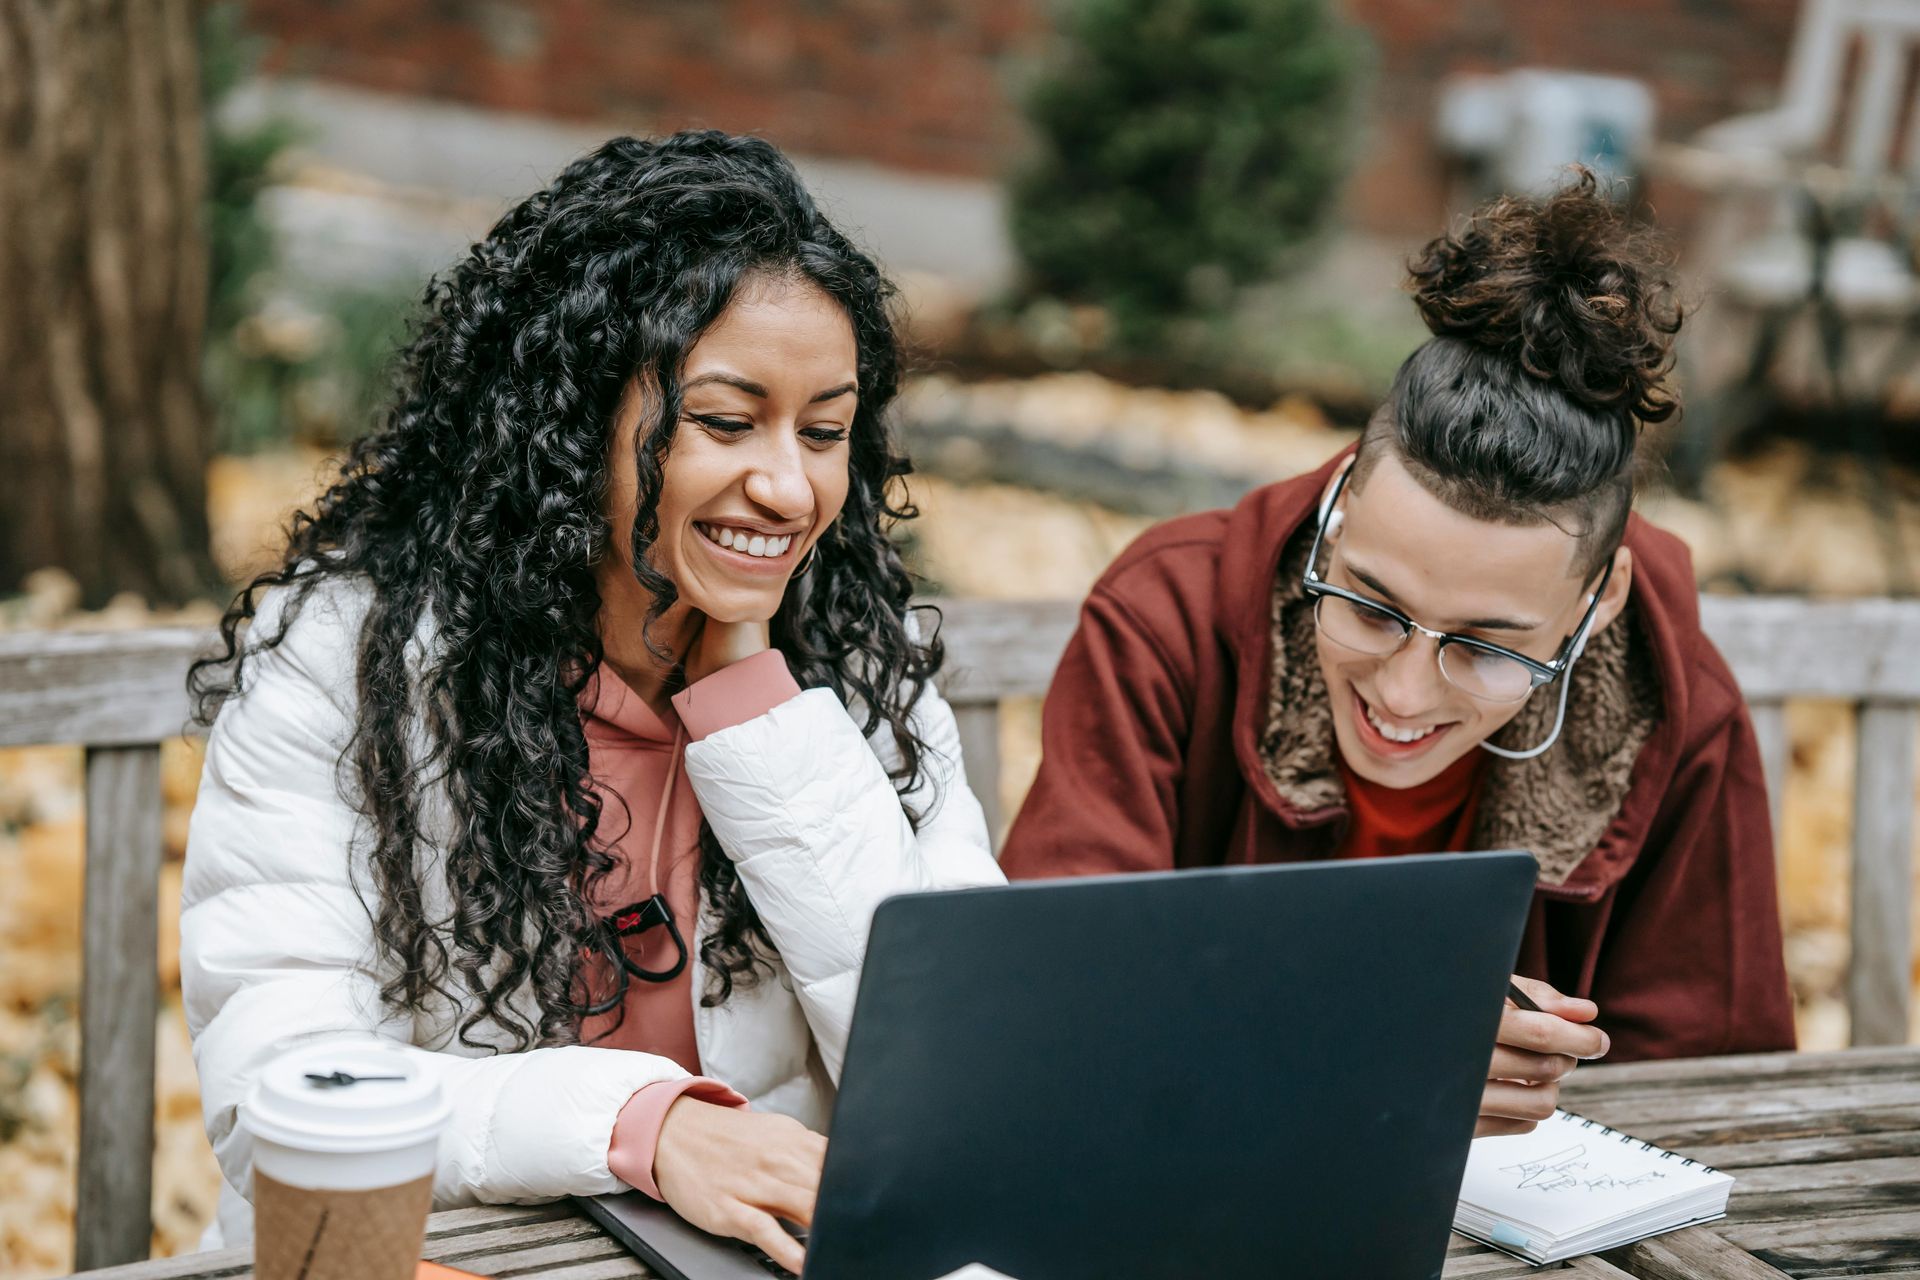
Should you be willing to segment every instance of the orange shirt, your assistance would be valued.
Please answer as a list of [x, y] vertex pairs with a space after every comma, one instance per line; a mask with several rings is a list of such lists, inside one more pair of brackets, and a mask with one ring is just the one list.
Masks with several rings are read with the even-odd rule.
[[1459, 852], [1468, 849], [1479, 797], [1484, 753], [1476, 747], [1428, 782], [1407, 789], [1393, 789], [1368, 781], [1353, 772], [1336, 750], [1336, 761], [1346, 787], [1351, 823], [1334, 856], [1341, 858], [1395, 856], [1412, 853]]

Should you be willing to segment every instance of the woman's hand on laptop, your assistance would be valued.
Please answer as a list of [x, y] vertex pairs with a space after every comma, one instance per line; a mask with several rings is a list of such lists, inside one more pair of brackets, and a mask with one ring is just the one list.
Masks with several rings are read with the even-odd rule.
[[1504, 1010], [1474, 1136], [1479, 1137], [1527, 1133], [1556, 1110], [1560, 1084], [1580, 1060], [1602, 1057], [1610, 1046], [1605, 1032], [1590, 1024], [1599, 1012], [1594, 1002], [1563, 995], [1546, 983], [1517, 976], [1513, 979], [1540, 1008], [1540, 1013], [1521, 1009], [1509, 1002]]
[[741, 1239], [759, 1248], [787, 1270], [799, 1275], [804, 1265], [804, 1249], [776, 1219], [810, 1227], [827, 1140], [789, 1117], [714, 1104], [683, 1096], [673, 1103], [659, 1131], [653, 1165], [655, 1181], [665, 1202], [685, 1220], [710, 1233]]

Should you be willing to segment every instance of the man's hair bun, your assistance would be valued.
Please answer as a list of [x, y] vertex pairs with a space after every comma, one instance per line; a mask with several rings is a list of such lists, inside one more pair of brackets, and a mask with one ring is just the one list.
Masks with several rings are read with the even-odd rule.
[[1576, 166], [1574, 180], [1544, 198], [1506, 196], [1481, 207], [1458, 232], [1431, 240], [1408, 264], [1416, 306], [1431, 332], [1511, 357], [1531, 376], [1551, 381], [1575, 402], [1594, 410], [1626, 413], [1643, 422], [1664, 422], [1677, 406], [1666, 382], [1681, 314], [1665, 259], [1604, 195], [1592, 171]]

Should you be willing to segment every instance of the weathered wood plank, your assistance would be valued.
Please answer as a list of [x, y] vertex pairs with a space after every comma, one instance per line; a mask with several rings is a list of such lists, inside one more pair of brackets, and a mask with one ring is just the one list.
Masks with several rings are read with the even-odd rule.
[[1770, 1117], [1811, 1117], [1885, 1107], [1911, 1106], [1916, 1095], [1913, 1082], [1896, 1079], [1878, 1083], [1797, 1085], [1730, 1091], [1726, 1093], [1690, 1092], [1669, 1097], [1638, 1097], [1628, 1101], [1565, 1102], [1567, 1109], [1619, 1128], [1622, 1119], [1643, 1129], [1719, 1121], [1742, 1123]]
[[994, 848], [998, 850], [1003, 831], [1003, 807], [1000, 788], [1001, 762], [1000, 740], [1001, 724], [1000, 708], [997, 702], [957, 705], [955, 712], [965, 775], [985, 813], [987, 829]]
[[1738, 1172], [1731, 1211], [1740, 1221], [1803, 1220], [1811, 1216], [1830, 1222], [1853, 1216], [1889, 1213], [1920, 1206], [1920, 1161], [1908, 1156], [1744, 1168]]
[[[0, 746], [50, 742], [128, 743], [154, 740], [181, 732], [190, 715], [182, 683], [187, 662], [214, 644], [211, 629], [161, 628], [109, 633], [26, 632], [0, 636]], [[1920, 664], [1908, 659], [1920, 646], [1920, 602], [1879, 600], [1811, 602], [1795, 598], [1704, 597], [1701, 604], [1704, 626], [1726, 656], [1749, 701], [1761, 704], [1794, 697], [1920, 702]], [[944, 683], [958, 699], [983, 700], [1044, 694], [1055, 664], [1077, 621], [1077, 601], [931, 600], [941, 610], [949, 657]]]
[[564, 1280], [611, 1280], [615, 1277], [651, 1277], [651, 1272], [569, 1203], [509, 1209], [489, 1207], [442, 1212], [430, 1216], [424, 1256], [458, 1268], [489, 1276], [532, 1275], [560, 1277]]
[[1749, 709], [1765, 775], [1776, 855], [1776, 869], [1784, 874], [1784, 859], [1780, 855], [1784, 795], [1791, 762], [1791, 747], [1785, 703], [1779, 700], [1750, 701]]
[[569, 1203], [563, 1201], [541, 1206], [551, 1212], [531, 1217], [524, 1216], [504, 1217], [485, 1208], [455, 1211], [477, 1215], [465, 1230], [451, 1231], [443, 1229], [440, 1221], [446, 1213], [430, 1215], [427, 1242], [428, 1250], [439, 1250], [432, 1256], [445, 1259], [461, 1253], [477, 1256], [508, 1249], [526, 1248], [581, 1239], [605, 1239], [603, 1232]]
[[[1678, 1139], [1646, 1133], [1645, 1138], [1668, 1150], [1682, 1149], [1689, 1157], [1733, 1174], [1751, 1168], [1904, 1157], [1920, 1165], [1920, 1109], [1908, 1107], [1876, 1109], [1856, 1115], [1895, 1117], [1883, 1128], [1857, 1132], [1826, 1133], [1775, 1140], [1755, 1138], [1748, 1129], [1729, 1135], [1699, 1136], [1700, 1130]], [[1800, 1131], [1812, 1127], [1801, 1118], [1786, 1122]]]
[[484, 1273], [505, 1280], [533, 1279], [544, 1280], [653, 1280], [654, 1274], [630, 1254], [621, 1251], [618, 1255], [587, 1259], [570, 1259], [546, 1265], [524, 1265], [518, 1257], [502, 1261], [498, 1268]]
[[509, 1232], [543, 1223], [583, 1217], [569, 1202], [559, 1201], [540, 1205], [480, 1206], [436, 1212], [429, 1216], [426, 1238], [430, 1242], [502, 1232]]
[[[161, 628], [104, 633], [26, 632], [0, 635], [0, 747], [65, 742], [107, 745], [152, 741], [190, 731], [191, 711], [184, 684], [188, 663], [214, 646], [214, 632], [197, 628]], [[956, 704], [1043, 694], [1077, 619], [1077, 601], [937, 601], [926, 602], [941, 610], [940, 634], [949, 651], [941, 688]]]
[[[1547, 1271], [1558, 1272], [1556, 1268], [1535, 1268], [1525, 1262], [1476, 1243], [1468, 1242], [1469, 1247], [1450, 1252], [1443, 1267], [1442, 1275], [1447, 1280], [1517, 1280]], [[1277, 1274], [1285, 1274], [1283, 1267]]]
[[1913, 837], [1916, 715], [1913, 707], [1871, 701], [1859, 710], [1851, 899], [1852, 954], [1847, 978], [1852, 1043], [1856, 1045], [1900, 1045], [1909, 1039], [1912, 961]]
[[1920, 1269], [1920, 1207], [1876, 1215], [1857, 1215], [1830, 1221], [1811, 1215], [1799, 1219], [1753, 1223], [1736, 1219], [1716, 1228], [1727, 1240], [1796, 1277], [1873, 1274]]
[[980, 701], [1043, 695], [1078, 619], [1078, 601], [1008, 601], [958, 600], [927, 602], [938, 606], [942, 613], [941, 636], [947, 647], [947, 662], [941, 681], [942, 693], [957, 701]]
[[1562, 1103], [1579, 1115], [1607, 1122], [1626, 1117], [1645, 1131], [1640, 1135], [1665, 1145], [1713, 1143], [1734, 1145], [1820, 1136], [1836, 1138], [1892, 1132], [1912, 1128], [1920, 1089], [1912, 1082], [1897, 1079], [1857, 1084], [1822, 1082], [1795, 1088], [1783, 1106], [1761, 1105], [1787, 1086], [1766, 1090], [1744, 1087], [1757, 1106], [1750, 1111], [1725, 1102], [1728, 1095], [1702, 1091], [1677, 1092], [1669, 1097], [1631, 1096]]
[[1562, 1091], [1567, 1097], [1624, 1096], [1632, 1093], [1665, 1094], [1687, 1089], [1719, 1090], [1733, 1084], [1772, 1089], [1777, 1082], [1814, 1083], [1830, 1078], [1838, 1083], [1860, 1079], [1908, 1079], [1920, 1082], [1920, 1056], [1908, 1046], [1856, 1048], [1823, 1052], [1776, 1052], [1691, 1059], [1658, 1060], [1624, 1064], [1598, 1063], [1581, 1067], [1567, 1081]]
[[[1878, 1069], [1868, 1066], [1855, 1075], [1829, 1071], [1756, 1075], [1750, 1078], [1726, 1077], [1715, 1072], [1698, 1083], [1676, 1082], [1666, 1085], [1634, 1085], [1622, 1087], [1589, 1087], [1580, 1083], [1578, 1071], [1562, 1095], [1580, 1098], [1584, 1104], [1632, 1107], [1642, 1100], [1672, 1100], [1715, 1095], [1736, 1087], [1768, 1092], [1780, 1089], [1832, 1089], [1840, 1098], [1848, 1091], [1903, 1084], [1920, 1091], [1920, 1072]], [[1875, 1050], [1864, 1049], [1851, 1052], [1870, 1053]], [[1578, 1092], [1568, 1092], [1578, 1085]]]
[[1920, 699], [1920, 664], [1911, 659], [1920, 648], [1920, 602], [1878, 599], [1819, 603], [1790, 597], [1704, 597], [1701, 601], [1702, 625], [1728, 662], [1749, 702], [1800, 697], [1852, 700], [1870, 698], [1895, 701]]
[[613, 1269], [614, 1275], [648, 1277], [652, 1273], [622, 1245], [582, 1217], [576, 1236], [559, 1240], [518, 1242], [508, 1247], [483, 1253], [443, 1252], [430, 1248], [426, 1251], [432, 1259], [460, 1269], [496, 1275], [572, 1276], [572, 1267], [592, 1265]]
[[1442, 1276], [1447, 1280], [1516, 1280], [1533, 1275], [1539, 1269], [1491, 1250], [1482, 1253], [1465, 1254], [1449, 1259], [1443, 1267]]
[[1597, 1280], [1634, 1280], [1632, 1274], [1622, 1270], [1598, 1256], [1591, 1255], [1570, 1260], [1565, 1269], [1566, 1275], [1593, 1278]]
[[1786, 1274], [1703, 1227], [1694, 1227], [1651, 1238], [1602, 1255], [1607, 1261], [1643, 1280], [1788, 1280]]
[[510, 1208], [486, 1207], [448, 1211], [430, 1215], [423, 1256], [481, 1275], [554, 1277], [559, 1280], [623, 1280], [628, 1277], [649, 1278], [654, 1274], [569, 1202]]
[[203, 1252], [85, 1271], [85, 1280], [233, 1280], [252, 1276], [252, 1249], [248, 1247]]
[[1862, 1207], [1872, 1207], [1874, 1201], [1887, 1197], [1897, 1197], [1900, 1203], [1920, 1208], [1920, 1161], [1902, 1152], [1891, 1155], [1809, 1162], [1785, 1162], [1747, 1167], [1738, 1176], [1741, 1191], [1750, 1194], [1769, 1194], [1777, 1192], [1810, 1193], [1817, 1190], [1840, 1190], [1858, 1194], [1871, 1187], [1871, 1195], [1861, 1195]]
[[164, 628], [104, 633], [26, 632], [0, 635], [0, 747], [49, 743], [121, 745], [156, 741], [184, 733], [191, 714], [183, 680], [190, 661], [211, 646], [212, 632], [199, 628]]
[[1804, 1111], [1784, 1108], [1747, 1116], [1729, 1110], [1713, 1116], [1662, 1116], [1645, 1113], [1635, 1106], [1574, 1108], [1578, 1113], [1630, 1131], [1637, 1137], [1730, 1172], [1752, 1167], [1885, 1158], [1920, 1153], [1920, 1106], [1907, 1102], [1900, 1104]]
[[[1876, 599], [1819, 603], [1794, 597], [1705, 597], [1700, 601], [1703, 626], [1728, 661], [1749, 702], [1770, 703], [1796, 697], [1920, 702], [1920, 665], [1906, 658], [1920, 648], [1920, 602]], [[1047, 676], [1077, 621], [1076, 601], [1000, 602], [969, 600], [942, 603], [951, 628], [955, 665], [970, 664], [1002, 687], [1002, 696], [1043, 693]]]
[[159, 746], [91, 747], [86, 756], [86, 857], [84, 875], [78, 1159], [75, 1242], [76, 1265], [83, 1269], [146, 1259], [150, 1248], [157, 995], [158, 881], [163, 853]]

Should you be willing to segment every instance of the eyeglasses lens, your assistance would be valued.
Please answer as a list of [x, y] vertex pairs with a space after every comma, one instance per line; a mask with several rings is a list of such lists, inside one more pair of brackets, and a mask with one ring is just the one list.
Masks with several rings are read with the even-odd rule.
[[[1508, 657], [1467, 644], [1449, 643], [1441, 649], [1440, 663], [1443, 674], [1452, 684], [1473, 696], [1495, 702], [1516, 702], [1526, 697], [1533, 687], [1532, 673], [1526, 666]], [[1404, 623], [1390, 614], [1338, 596], [1319, 596], [1315, 606], [1316, 623], [1323, 634], [1335, 643], [1356, 652], [1384, 657], [1397, 651], [1409, 633]]]

